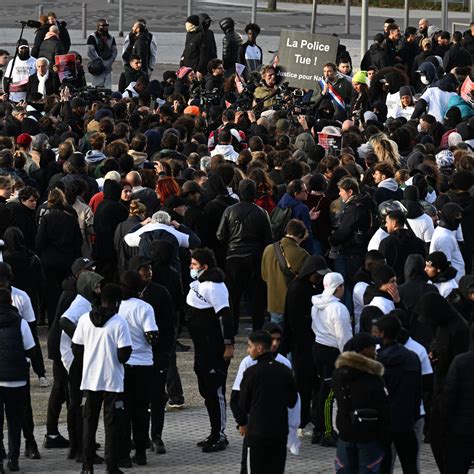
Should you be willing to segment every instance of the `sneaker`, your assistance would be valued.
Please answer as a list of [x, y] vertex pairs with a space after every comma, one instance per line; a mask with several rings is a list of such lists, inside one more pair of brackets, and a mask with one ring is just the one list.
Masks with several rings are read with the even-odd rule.
[[207, 453], [220, 451], [225, 450], [228, 444], [228, 442], [225, 437], [222, 437], [218, 439], [214, 438], [209, 438], [209, 440], [203, 445], [202, 450], [202, 451]]
[[201, 448], [207, 443], [208, 443], [211, 437], [211, 435], [209, 435], [209, 436], [202, 440], [196, 443], [197, 447], [201, 447]]
[[182, 398], [174, 400], [169, 400], [167, 406], [168, 409], [180, 409], [184, 408], [185, 404], [184, 397], [182, 397]]
[[39, 386], [43, 388], [49, 387], [50, 386], [50, 382], [49, 381], [45, 376], [39, 378]]
[[7, 463], [7, 467], [11, 472], [15, 472], [20, 470], [19, 466], [18, 459], [9, 459]]
[[166, 448], [160, 436], [153, 441], [153, 451], [157, 454], [165, 454], [166, 452]]
[[135, 455], [131, 458], [132, 462], [138, 465], [146, 465], [147, 463], [147, 461], [146, 454], [144, 453], [139, 454], [135, 453]]
[[125, 468], [132, 468], [133, 466], [130, 456], [125, 458], [121, 459], [118, 462], [118, 467]]
[[177, 341], [176, 344], [176, 352], [188, 352], [191, 348], [192, 347], [187, 345], [180, 343], [182, 342]]
[[24, 453], [25, 457], [26, 457], [33, 460], [41, 459], [41, 456], [38, 450], [36, 443], [33, 445], [29, 445], [25, 446], [25, 450]]
[[322, 436], [322, 437], [319, 444], [323, 447], [336, 447], [337, 445], [337, 436], [335, 435], [331, 435], [333, 436]]
[[107, 474], [124, 474], [124, 471], [121, 470], [117, 467], [113, 468], [107, 468], [105, 472]]
[[43, 443], [43, 447], [46, 449], [55, 449], [68, 448], [69, 446], [69, 440], [68, 440], [61, 435], [59, 434], [57, 435], [45, 435]]

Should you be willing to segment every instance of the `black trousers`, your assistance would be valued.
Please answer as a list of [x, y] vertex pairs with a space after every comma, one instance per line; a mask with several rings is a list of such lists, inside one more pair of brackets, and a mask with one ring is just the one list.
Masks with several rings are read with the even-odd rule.
[[340, 353], [337, 348], [326, 346], [315, 342], [313, 346], [313, 359], [317, 369], [320, 385], [315, 423], [315, 431], [321, 433], [328, 438], [333, 435], [332, 416], [332, 410], [334, 398], [334, 394], [331, 387], [332, 377], [335, 367], [335, 362]]
[[468, 436], [449, 433], [446, 439], [446, 448], [445, 471], [446, 473], [467, 474], [469, 471], [470, 465], [474, 458], [474, 436]]
[[286, 449], [287, 439], [276, 441], [277, 440], [264, 441], [257, 443], [254, 441], [251, 442], [249, 447], [250, 461], [250, 470], [251, 474], [280, 474], [284, 474], [287, 454], [287, 447]]
[[23, 434], [25, 441], [25, 446], [36, 447], [36, 443], [34, 435], [34, 422], [32, 408], [31, 403], [30, 382], [28, 377], [26, 388], [24, 390], [24, 401], [23, 405], [22, 428]]
[[292, 361], [296, 384], [301, 401], [300, 427], [303, 428], [311, 421], [314, 423], [317, 411], [317, 403], [320, 386], [316, 367], [314, 363], [310, 346], [307, 350], [295, 347], [292, 350]]
[[44, 306], [48, 322], [48, 327], [51, 328], [51, 325], [55, 317], [57, 305], [59, 299], [62, 291], [62, 282], [70, 273], [70, 264], [64, 267], [52, 267], [48, 266], [43, 262], [45, 277], [45, 281], [49, 282], [44, 287], [44, 292], [43, 296]]
[[103, 403], [104, 413], [105, 443], [104, 451], [105, 462], [108, 470], [112, 471], [117, 469], [119, 456], [119, 434], [121, 431], [123, 415], [124, 411], [122, 397], [123, 393], [116, 393], [101, 391], [97, 392], [89, 391], [84, 391], [85, 400], [83, 412], [84, 422], [83, 436], [84, 456], [84, 467], [90, 469], [93, 467], [93, 461], [96, 451], [95, 444], [95, 440], [101, 408]]
[[168, 399], [173, 402], [180, 402], [184, 400], [183, 389], [181, 379], [177, 368], [176, 347], [173, 343], [173, 348], [170, 354], [170, 360], [166, 376], [166, 391], [168, 395]]
[[69, 401], [67, 416], [67, 424], [71, 453], [80, 456], [83, 450], [82, 442], [83, 436], [83, 420], [82, 409], [83, 395], [80, 388], [82, 377], [82, 364], [79, 364], [75, 359], [70, 368], [68, 375]]
[[444, 467], [446, 463], [446, 453], [445, 438], [442, 432], [439, 405], [439, 397], [435, 397], [432, 403], [432, 407], [430, 419], [430, 446], [438, 468], [440, 472], [444, 474]]
[[2, 425], [1, 427], [3, 432], [3, 413], [6, 417], [8, 426], [8, 448], [9, 446], [8, 458], [17, 460], [20, 454], [21, 436], [21, 431], [24, 406], [26, 398], [26, 392], [30, 390], [28, 386], [18, 387], [19, 388], [0, 387], [0, 409]]
[[156, 365], [153, 364], [151, 384], [151, 401], [150, 405], [151, 431], [151, 439], [154, 440], [162, 436], [165, 416], [165, 408], [167, 400], [166, 390], [167, 370]]
[[120, 454], [122, 458], [130, 455], [132, 433], [137, 455], [144, 455], [146, 451], [148, 440], [148, 432], [149, 418], [148, 409], [150, 404], [151, 388], [151, 380], [153, 376], [153, 366], [133, 366], [125, 365], [124, 392], [123, 396], [124, 406], [124, 420], [123, 427], [120, 438]]
[[391, 445], [393, 442], [404, 474], [418, 474], [417, 463], [417, 459], [418, 445], [415, 433], [413, 430], [408, 432], [394, 433], [390, 433], [390, 442], [386, 444], [385, 455], [381, 465], [380, 474], [390, 474], [391, 470], [392, 456]]
[[242, 257], [227, 258], [226, 262], [226, 283], [229, 291], [231, 306], [234, 322], [234, 331], [237, 335], [239, 327], [240, 307], [241, 299], [244, 293], [246, 294], [250, 303], [253, 330], [261, 329], [264, 323], [265, 307], [265, 285], [261, 277], [261, 256], [248, 256]]
[[64, 366], [61, 361], [54, 360], [52, 365], [53, 377], [53, 384], [48, 402], [47, 417], [47, 435], [59, 435], [58, 426], [58, 422], [62, 407], [63, 404], [69, 402], [68, 379], [68, 374]]
[[195, 347], [195, 351], [194, 370], [197, 376], [199, 393], [203, 398], [208, 412], [211, 428], [211, 436], [218, 438], [224, 436], [226, 425], [226, 404], [225, 391], [229, 362], [224, 360], [222, 356], [222, 352], [210, 353], [203, 352]]

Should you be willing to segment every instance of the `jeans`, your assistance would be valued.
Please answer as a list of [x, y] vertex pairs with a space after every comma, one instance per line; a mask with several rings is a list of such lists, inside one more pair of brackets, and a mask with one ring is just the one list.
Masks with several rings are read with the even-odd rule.
[[337, 446], [337, 452], [335, 464], [336, 473], [345, 474], [379, 474], [381, 464], [384, 454], [383, 446], [379, 441], [359, 442], [345, 441], [339, 438]]
[[281, 325], [282, 325], [283, 321], [283, 314], [281, 313], [270, 312], [270, 318], [271, 322]]
[[353, 281], [353, 277], [357, 271], [363, 263], [363, 257], [356, 255], [339, 255], [335, 260], [334, 266], [335, 271], [341, 274], [344, 278], [345, 284], [345, 288], [344, 297], [342, 301], [346, 306], [351, 314], [353, 313], [353, 303], [352, 296], [354, 285]]

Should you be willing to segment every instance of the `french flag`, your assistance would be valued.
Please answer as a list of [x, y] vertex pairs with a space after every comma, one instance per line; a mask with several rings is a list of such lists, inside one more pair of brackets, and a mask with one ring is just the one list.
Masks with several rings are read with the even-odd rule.
[[330, 83], [326, 83], [321, 79], [318, 81], [320, 85], [322, 90], [323, 90], [326, 84], [328, 85], [328, 92], [331, 97], [332, 101], [336, 104], [337, 107], [343, 111], [345, 111], [345, 103], [342, 97], [338, 94]]

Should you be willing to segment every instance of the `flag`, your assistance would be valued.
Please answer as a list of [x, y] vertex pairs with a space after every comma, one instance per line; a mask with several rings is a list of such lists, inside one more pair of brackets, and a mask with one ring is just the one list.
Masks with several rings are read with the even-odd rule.
[[321, 79], [318, 81], [320, 85], [322, 90], [323, 90], [326, 84], [328, 85], [328, 93], [330, 96], [333, 102], [337, 107], [343, 111], [345, 111], [345, 103], [342, 97], [340, 96], [329, 82], [325, 82]]

